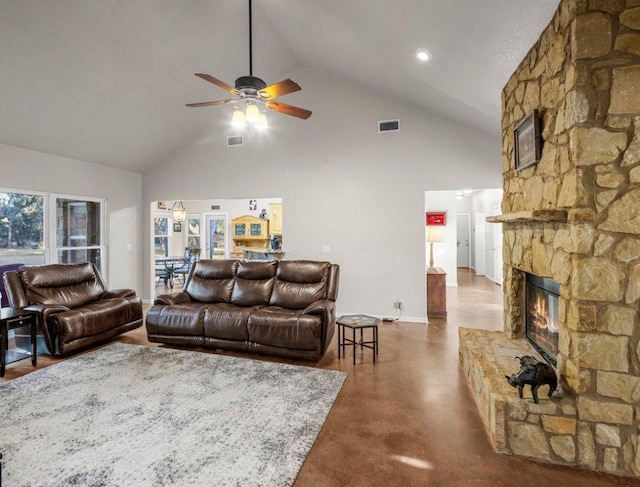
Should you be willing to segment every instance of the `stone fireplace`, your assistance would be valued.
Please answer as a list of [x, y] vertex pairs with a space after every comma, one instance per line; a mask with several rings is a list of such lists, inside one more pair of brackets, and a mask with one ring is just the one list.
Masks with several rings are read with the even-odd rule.
[[[622, 475], [640, 477], [640, 326], [639, 322], [640, 292], [640, 0], [562, 0], [552, 21], [505, 86], [502, 96], [503, 169], [504, 191], [501, 215], [490, 220], [503, 226], [505, 332], [497, 333], [460, 329], [460, 354], [464, 369], [492, 443], [497, 451]], [[556, 282], [557, 296], [539, 307], [552, 307], [553, 318], [542, 318], [555, 332], [540, 335], [540, 342], [556, 339], [552, 349], [561, 389], [549, 399], [541, 388], [540, 405], [533, 404], [530, 393], [521, 400], [503, 377], [519, 368], [514, 356], [537, 353], [524, 338], [531, 301], [525, 298], [530, 283]], [[514, 127], [536, 108], [540, 112], [543, 147], [539, 163], [518, 171], [513, 168]]]

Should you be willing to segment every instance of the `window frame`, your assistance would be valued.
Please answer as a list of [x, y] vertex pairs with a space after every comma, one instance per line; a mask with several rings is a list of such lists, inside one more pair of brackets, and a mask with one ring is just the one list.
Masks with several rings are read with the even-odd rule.
[[27, 195], [40, 196], [43, 198], [42, 206], [43, 216], [43, 243], [42, 241], [43, 248], [44, 264], [49, 264], [49, 232], [48, 215], [49, 211], [48, 204], [48, 193], [40, 191], [4, 187], [0, 187], [0, 193], [14, 193]]
[[[166, 211], [162, 210], [153, 212], [152, 223], [151, 221], [152, 231], [152, 246], [151, 244], [152, 255], [154, 259], [158, 257], [155, 252], [155, 239], [158, 237], [167, 237], [167, 246], [166, 250], [167, 254], [165, 257], [171, 255], [172, 248], [173, 228], [172, 221], [173, 223], [171, 211]], [[167, 219], [167, 234], [165, 235], [155, 234], [155, 220], [158, 218]]]
[[[102, 276], [108, 276], [108, 254], [107, 250], [108, 234], [107, 216], [108, 212], [108, 200], [103, 198], [73, 195], [57, 193], [49, 193], [48, 211], [50, 220], [49, 223], [51, 243], [49, 247], [49, 261], [52, 263], [60, 263], [58, 256], [59, 251], [88, 250], [100, 250], [100, 263], [99, 270]], [[57, 246], [57, 205], [58, 199], [72, 200], [80, 203], [87, 202], [100, 203], [100, 241], [99, 245], [76, 246]]]
[[[39, 191], [19, 188], [0, 187], [0, 192], [39, 196], [43, 197], [43, 222], [43, 237], [44, 265], [60, 263], [57, 255], [59, 250], [71, 250], [100, 249], [100, 272], [105, 279], [108, 274], [109, 265], [108, 258], [109, 227], [108, 223], [109, 207], [108, 198]], [[100, 245], [72, 247], [57, 247], [57, 240], [56, 203], [59, 198], [81, 202], [95, 202], [100, 203]]]
[[[190, 238], [193, 237], [198, 239], [198, 243], [197, 247], [202, 250], [202, 213], [192, 213], [187, 215], [185, 219], [186, 225], [186, 241], [187, 247], [192, 247], [189, 243]], [[198, 234], [191, 234], [189, 227], [189, 220], [198, 220], [199, 224], [199, 230], [200, 230]]]

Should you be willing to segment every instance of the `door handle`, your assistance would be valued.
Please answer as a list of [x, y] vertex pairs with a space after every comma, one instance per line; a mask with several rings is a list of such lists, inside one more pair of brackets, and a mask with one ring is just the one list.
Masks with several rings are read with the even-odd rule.
[[457, 243], [457, 247], [459, 247], [461, 242], [458, 240]]

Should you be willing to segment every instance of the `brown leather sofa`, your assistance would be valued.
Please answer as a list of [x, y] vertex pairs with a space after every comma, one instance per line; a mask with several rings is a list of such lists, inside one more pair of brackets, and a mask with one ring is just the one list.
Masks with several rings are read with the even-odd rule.
[[143, 321], [142, 302], [133, 290], [125, 289], [108, 290], [105, 283], [96, 267], [90, 263], [78, 263], [76, 264], [57, 264], [37, 266], [21, 266], [18, 271], [12, 271], [4, 273], [4, 282], [11, 307], [32, 309], [40, 312], [39, 326], [44, 337], [49, 354], [66, 355], [79, 349], [109, 340], [118, 335], [141, 326]]
[[200, 260], [192, 267], [182, 293], [157, 295], [154, 305], [147, 311], [146, 322], [148, 338], [152, 342], [254, 352], [270, 355], [318, 361], [327, 349], [333, 335], [335, 326], [335, 302], [338, 292], [339, 266], [328, 262], [302, 261], [268, 261]]

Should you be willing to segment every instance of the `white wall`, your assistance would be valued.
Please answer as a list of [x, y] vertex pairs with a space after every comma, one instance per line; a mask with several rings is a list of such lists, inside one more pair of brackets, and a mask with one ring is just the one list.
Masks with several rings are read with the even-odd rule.
[[[424, 191], [429, 190], [453, 190], [462, 187], [498, 187], [501, 183], [500, 139], [454, 123], [385, 96], [318, 71], [302, 67], [290, 74], [304, 89], [288, 96], [282, 101], [313, 110], [313, 116], [306, 121], [270, 112], [268, 133], [247, 135], [243, 147], [226, 148], [226, 136], [235, 133], [227, 125], [214, 127], [189, 146], [177, 151], [143, 175], [144, 220], [150, 223], [149, 204], [156, 200], [265, 197], [275, 195], [282, 197], [286, 208], [283, 218], [287, 259], [306, 259], [327, 260], [341, 265], [338, 312], [358, 312], [381, 316], [393, 313], [393, 303], [399, 296], [405, 299], [405, 317], [425, 321], [425, 292]], [[150, 265], [150, 225], [146, 225], [144, 237], [145, 297], [150, 298], [153, 281]], [[400, 117], [400, 133], [377, 134], [377, 121]], [[330, 245], [330, 253], [322, 252], [323, 245]], [[212, 107], [211, 110], [224, 110], [228, 107]]]
[[[111, 288], [132, 288], [142, 295], [141, 206], [141, 199], [142, 178], [140, 174], [5, 145], [0, 145], [0, 186], [11, 189], [58, 193], [71, 195], [106, 198], [108, 202], [108, 273], [104, 276]], [[132, 250], [127, 250], [129, 244]]]

